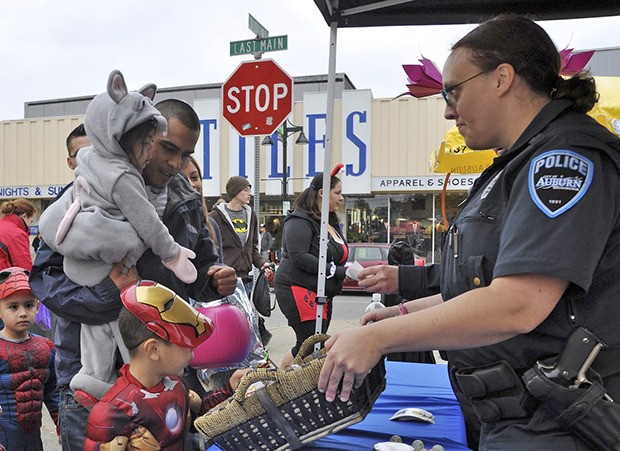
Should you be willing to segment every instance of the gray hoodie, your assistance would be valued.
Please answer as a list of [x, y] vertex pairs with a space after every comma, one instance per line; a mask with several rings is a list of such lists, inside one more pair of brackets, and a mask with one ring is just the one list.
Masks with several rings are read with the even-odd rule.
[[[148, 200], [141, 172], [129, 162], [127, 155], [119, 143], [122, 136], [132, 128], [149, 120], [156, 120], [159, 130], [165, 133], [167, 125], [165, 119], [153, 105], [152, 100], [156, 91], [155, 84], [146, 85], [138, 91], [128, 92], [122, 73], [114, 71], [109, 75], [107, 91], [95, 97], [86, 110], [85, 127], [93, 145], [79, 152], [74, 186], [67, 190], [62, 197], [45, 210], [40, 220], [40, 229], [44, 240], [50, 247], [64, 256], [64, 271], [70, 279], [81, 285], [92, 286], [104, 279], [110, 272], [112, 265], [126, 258], [125, 267], [129, 268], [135, 264], [147, 247], [162, 259], [163, 263], [178, 274], [177, 270], [190, 282], [195, 279], [196, 270], [188, 260], [186, 250], [176, 243], [159, 218], [155, 209]], [[175, 268], [169, 267], [174, 259]]]

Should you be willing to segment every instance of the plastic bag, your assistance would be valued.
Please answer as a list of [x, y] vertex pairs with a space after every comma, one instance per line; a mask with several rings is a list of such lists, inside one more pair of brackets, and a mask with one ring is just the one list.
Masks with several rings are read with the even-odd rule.
[[[247, 294], [242, 280], [238, 277], [235, 292], [231, 295], [219, 300], [202, 304], [205, 306], [212, 306], [224, 304], [231, 304], [241, 309], [247, 318], [250, 325], [250, 337], [251, 343], [250, 352], [247, 358], [243, 361], [236, 365], [228, 367], [203, 369], [198, 371], [200, 377], [205, 381], [215, 374], [240, 368], [244, 368], [257, 367], [266, 360], [266, 353], [260, 337], [258, 322], [258, 315], [254, 307]], [[219, 326], [215, 324], [216, 329]]]
[[44, 305], [40, 303], [39, 309], [36, 315], [35, 324], [39, 326], [43, 330], [48, 330], [46, 331], [52, 330], [52, 323], [51, 314], [48, 308]]

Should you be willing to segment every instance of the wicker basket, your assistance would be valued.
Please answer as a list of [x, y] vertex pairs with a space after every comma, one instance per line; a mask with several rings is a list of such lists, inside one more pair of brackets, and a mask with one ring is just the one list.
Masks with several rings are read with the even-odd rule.
[[[338, 399], [330, 403], [325, 400], [325, 395], [317, 390], [318, 379], [325, 357], [325, 351], [312, 352], [315, 343], [326, 341], [329, 335], [313, 335], [306, 340], [291, 365], [284, 370], [260, 369], [250, 372], [243, 378], [233, 396], [209, 412], [195, 420], [195, 426], [208, 440], [224, 450], [295, 450], [308, 443], [331, 434], [363, 420], [380, 394], [385, 389], [385, 367], [382, 359], [366, 377], [362, 386], [352, 391], [349, 401], [343, 402]], [[251, 396], [246, 396], [247, 389], [258, 380], [266, 385], [256, 390]]]

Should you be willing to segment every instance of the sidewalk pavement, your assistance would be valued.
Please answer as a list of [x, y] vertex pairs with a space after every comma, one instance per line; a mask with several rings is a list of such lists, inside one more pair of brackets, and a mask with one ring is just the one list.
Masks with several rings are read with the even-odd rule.
[[[295, 342], [295, 335], [292, 329], [287, 325], [281, 325], [269, 327], [269, 324], [267, 327], [273, 336], [267, 347], [271, 360], [279, 365], [286, 353], [291, 349]], [[330, 324], [329, 329], [329, 334], [333, 334], [350, 327], [358, 326], [358, 319], [350, 320], [337, 320], [333, 319]]]

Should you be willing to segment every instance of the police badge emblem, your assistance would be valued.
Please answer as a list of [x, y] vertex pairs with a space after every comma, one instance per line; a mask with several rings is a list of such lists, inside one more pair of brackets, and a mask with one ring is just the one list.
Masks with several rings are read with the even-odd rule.
[[580, 154], [567, 150], [550, 150], [533, 159], [531, 163], [528, 178], [529, 192], [534, 203], [550, 218], [555, 218], [568, 210], [578, 202], [586, 193], [591, 183], [593, 176], [593, 165], [592, 161]]

